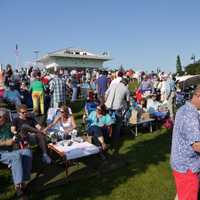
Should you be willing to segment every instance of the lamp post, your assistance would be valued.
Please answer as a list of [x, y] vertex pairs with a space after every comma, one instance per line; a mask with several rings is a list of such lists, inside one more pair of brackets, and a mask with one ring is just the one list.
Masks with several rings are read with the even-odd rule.
[[193, 63], [195, 63], [195, 55], [193, 54], [192, 53], [191, 60], [193, 60]]
[[39, 52], [40, 51], [36, 50], [32, 52], [35, 54], [35, 62], [38, 60]]

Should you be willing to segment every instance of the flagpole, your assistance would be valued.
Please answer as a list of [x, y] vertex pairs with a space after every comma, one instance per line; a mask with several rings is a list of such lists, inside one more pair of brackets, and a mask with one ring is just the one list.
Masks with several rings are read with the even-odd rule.
[[15, 48], [16, 62], [16, 70], [19, 66], [19, 56], [18, 45], [17, 43]]

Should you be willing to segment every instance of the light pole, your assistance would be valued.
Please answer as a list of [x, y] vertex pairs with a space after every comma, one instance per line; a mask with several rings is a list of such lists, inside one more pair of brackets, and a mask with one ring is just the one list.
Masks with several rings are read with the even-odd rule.
[[39, 52], [40, 51], [36, 50], [32, 52], [35, 54], [35, 62], [38, 60]]
[[192, 53], [191, 60], [193, 60], [193, 63], [195, 63], [195, 55], [193, 54]]

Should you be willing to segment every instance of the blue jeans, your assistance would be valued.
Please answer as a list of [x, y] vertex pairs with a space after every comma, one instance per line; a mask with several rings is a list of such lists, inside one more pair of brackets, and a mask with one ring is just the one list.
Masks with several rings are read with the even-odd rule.
[[13, 179], [15, 185], [22, 183], [24, 181], [29, 180], [31, 172], [32, 164], [32, 154], [30, 150], [31, 149], [19, 149], [21, 150], [5, 151], [0, 151], [0, 162], [11, 166], [12, 175]]
[[156, 111], [151, 114], [156, 117], [161, 119], [161, 120], [165, 118], [166, 117], [168, 113], [166, 112], [162, 112]]
[[72, 90], [72, 96], [71, 100], [72, 102], [77, 100], [78, 87], [77, 89], [77, 87], [73, 87]]

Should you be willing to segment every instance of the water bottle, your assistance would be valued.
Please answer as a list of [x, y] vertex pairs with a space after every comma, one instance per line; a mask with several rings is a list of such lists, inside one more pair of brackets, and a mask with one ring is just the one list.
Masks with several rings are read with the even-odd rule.
[[54, 144], [58, 143], [57, 142], [57, 138], [56, 134], [52, 134], [51, 137], [51, 142]]
[[77, 130], [74, 129], [71, 133], [71, 140], [74, 141], [76, 139], [77, 135]]

